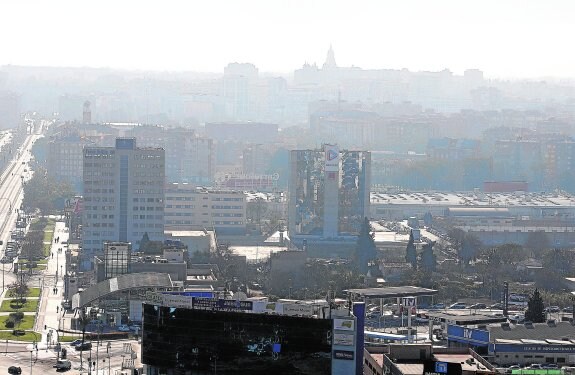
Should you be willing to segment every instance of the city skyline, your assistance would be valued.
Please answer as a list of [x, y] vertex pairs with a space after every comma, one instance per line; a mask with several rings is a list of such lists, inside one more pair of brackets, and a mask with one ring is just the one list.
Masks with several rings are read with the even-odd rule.
[[575, 53], [566, 47], [566, 36], [575, 32], [569, 18], [575, 5], [564, 1], [546, 2], [488, 1], [471, 5], [449, 0], [430, 3], [421, 1], [393, 2], [362, 1], [351, 7], [348, 3], [320, 1], [298, 3], [253, 1], [239, 3], [221, 0], [202, 4], [174, 1], [167, 6], [156, 1], [79, 3], [70, 1], [51, 3], [30, 0], [0, 5], [0, 33], [3, 37], [4, 52], [0, 58], [0, 65], [95, 67], [160, 71], [221, 72], [229, 62], [249, 62], [257, 66], [262, 72], [289, 73], [307, 63], [323, 64], [328, 47], [333, 44], [337, 65], [344, 67], [355, 66], [367, 69], [408, 69], [412, 71], [437, 71], [448, 69], [459, 75], [466, 69], [482, 69], [489, 78], [575, 77]]

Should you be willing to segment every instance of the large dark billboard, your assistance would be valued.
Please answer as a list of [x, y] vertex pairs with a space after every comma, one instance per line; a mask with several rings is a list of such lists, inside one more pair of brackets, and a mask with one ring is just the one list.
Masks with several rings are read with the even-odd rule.
[[273, 315], [163, 307], [159, 306], [144, 304], [144, 315], [142, 339], [142, 362], [160, 369], [176, 371], [189, 371], [193, 374], [246, 374], [255, 375], [262, 374], [327, 375], [331, 374], [331, 320]]

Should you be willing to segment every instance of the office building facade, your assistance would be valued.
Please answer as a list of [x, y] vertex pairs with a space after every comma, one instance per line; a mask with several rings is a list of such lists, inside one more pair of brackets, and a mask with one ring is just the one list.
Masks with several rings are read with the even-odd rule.
[[356, 151], [340, 150], [336, 145], [324, 145], [323, 149], [309, 150], [295, 150], [290, 153], [289, 205], [288, 209], [289, 219], [289, 233], [292, 240], [311, 238], [336, 239], [340, 237], [353, 236], [357, 235], [364, 217], [369, 216], [369, 197], [371, 154], [365, 151]]
[[82, 267], [87, 268], [93, 256], [102, 254], [104, 242], [130, 242], [137, 248], [144, 233], [148, 234], [150, 240], [163, 241], [164, 217], [165, 154], [162, 148], [137, 148], [135, 138], [117, 138], [115, 147], [84, 147], [83, 168], [84, 200]]
[[246, 196], [242, 191], [215, 190], [196, 187], [190, 184], [181, 184], [173, 183], [166, 186], [165, 194], [166, 198], [165, 213], [165, 225], [168, 230], [192, 230], [215, 229], [218, 234], [243, 234], [246, 230]]

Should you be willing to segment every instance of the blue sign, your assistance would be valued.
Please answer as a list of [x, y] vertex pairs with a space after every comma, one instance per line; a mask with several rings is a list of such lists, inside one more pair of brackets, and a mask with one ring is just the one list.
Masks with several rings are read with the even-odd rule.
[[177, 291], [173, 292], [162, 292], [162, 294], [179, 295], [193, 297], [214, 298], [214, 293], [210, 291]]
[[435, 372], [438, 373], [446, 373], [448, 372], [447, 367], [448, 367], [446, 362], [436, 362], [435, 365]]
[[457, 342], [464, 343], [476, 346], [487, 346], [489, 343], [489, 332], [484, 330], [474, 329], [456, 325], [448, 325], [447, 334], [448, 340]]

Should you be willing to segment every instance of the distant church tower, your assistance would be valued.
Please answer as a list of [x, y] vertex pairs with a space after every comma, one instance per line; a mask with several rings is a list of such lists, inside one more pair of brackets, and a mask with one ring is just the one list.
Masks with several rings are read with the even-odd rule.
[[92, 123], [91, 116], [90, 102], [89, 101], [85, 101], [83, 105], [83, 122], [84, 124], [88, 124]]
[[325, 62], [323, 65], [323, 69], [332, 69], [337, 68], [336, 61], [335, 62], [334, 52], [332, 46], [330, 45]]

